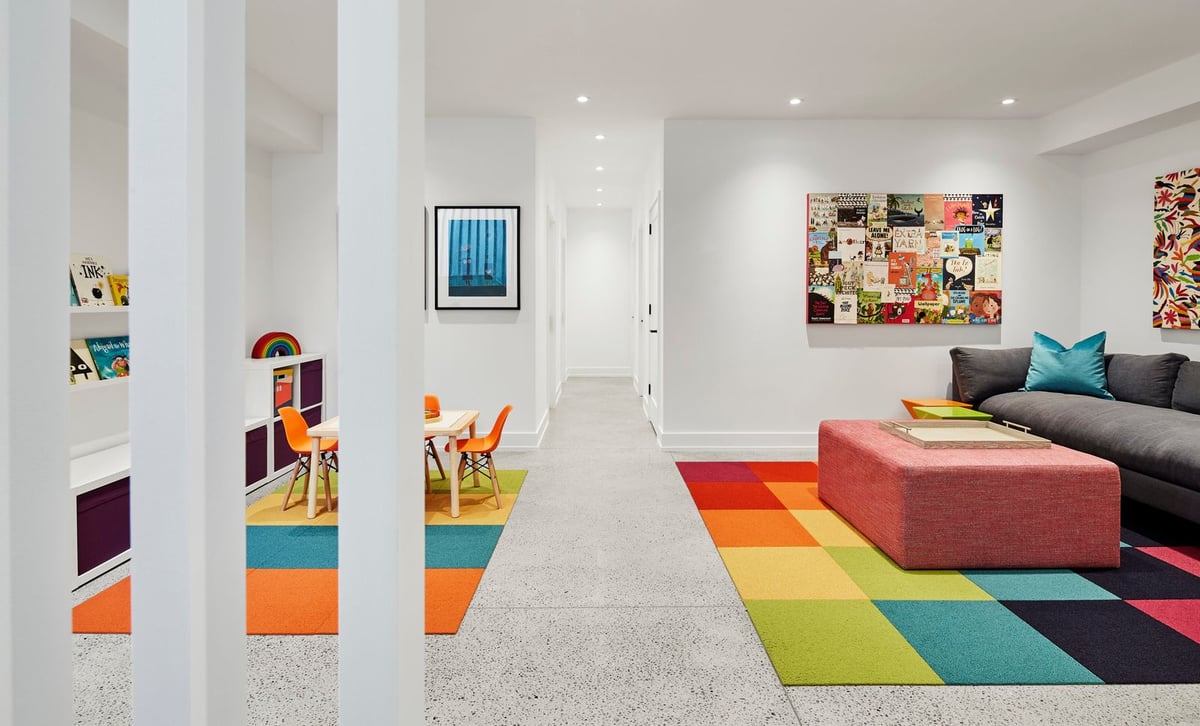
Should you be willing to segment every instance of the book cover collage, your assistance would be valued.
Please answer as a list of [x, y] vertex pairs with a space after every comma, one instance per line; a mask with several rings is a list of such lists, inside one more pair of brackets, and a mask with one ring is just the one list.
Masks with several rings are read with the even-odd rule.
[[1000, 324], [1002, 304], [1001, 273], [1003, 194], [914, 194], [826, 193], [807, 195], [808, 324]]
[[[90, 383], [102, 380], [127, 377], [130, 373], [129, 336], [123, 335], [70, 340], [69, 380], [72, 385]], [[128, 306], [128, 275], [111, 275], [105, 261], [93, 256], [73, 255], [70, 264], [70, 306], [75, 307], [114, 306]]]

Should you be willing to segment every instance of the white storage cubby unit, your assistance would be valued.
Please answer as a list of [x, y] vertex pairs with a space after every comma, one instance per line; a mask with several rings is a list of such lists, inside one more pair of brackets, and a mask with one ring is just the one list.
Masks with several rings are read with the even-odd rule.
[[[129, 514], [130, 460], [128, 437], [128, 395], [130, 376], [69, 385], [71, 434], [70, 487], [75, 499], [74, 543], [76, 588], [130, 558]], [[123, 335], [127, 334], [130, 306], [70, 306], [70, 335], [72, 340]]]
[[[75, 445], [71, 452], [70, 485], [76, 500], [75, 542], [77, 587], [130, 559], [130, 449], [128, 431], [128, 377], [71, 386], [72, 417], [79, 418], [85, 410], [105, 412], [102, 436]], [[245, 394], [246, 490], [256, 488], [290, 471], [297, 457], [288, 445], [276, 404], [289, 396], [286, 390], [277, 391], [277, 372], [291, 369], [290, 405], [298, 407], [310, 425], [321, 422], [324, 409], [324, 357], [321, 353], [263, 359], [246, 359], [244, 366]], [[120, 334], [124, 331], [96, 330], [81, 334], [72, 323], [72, 337], [88, 337]], [[90, 317], [129, 308], [85, 308]]]
[[[255, 488], [286, 473], [294, 466], [297, 456], [288, 444], [278, 409], [282, 404], [297, 407], [310, 426], [323, 421], [325, 384], [324, 377], [324, 354], [307, 354], [245, 360], [246, 488]], [[280, 374], [284, 371], [291, 371], [290, 391], [286, 389]]]

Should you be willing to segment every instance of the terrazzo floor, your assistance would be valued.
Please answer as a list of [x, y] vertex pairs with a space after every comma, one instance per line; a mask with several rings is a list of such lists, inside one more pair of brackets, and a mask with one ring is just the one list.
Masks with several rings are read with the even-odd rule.
[[[459, 725], [632, 724], [712, 726], [795, 724], [1200, 724], [1200, 685], [1142, 686], [900, 687], [782, 687], [674, 465], [675, 460], [804, 459], [795, 451], [662, 452], [657, 445], [629, 379], [572, 379], [567, 382], [539, 450], [497, 453], [499, 467], [528, 470], [529, 474], [460, 631], [454, 636], [425, 636], [426, 723]], [[248, 724], [336, 724], [337, 640], [335, 636], [248, 636]], [[129, 724], [130, 649], [128, 636], [75, 635], [75, 711], [77, 724]], [[124, 566], [76, 593], [76, 603], [127, 574]]]

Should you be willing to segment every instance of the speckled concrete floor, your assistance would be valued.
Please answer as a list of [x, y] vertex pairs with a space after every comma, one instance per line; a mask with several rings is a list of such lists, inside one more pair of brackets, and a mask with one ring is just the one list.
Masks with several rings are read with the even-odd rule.
[[[525, 485], [458, 635], [425, 637], [427, 724], [605, 724], [757, 725], [780, 724], [1200, 724], [1200, 686], [958, 687], [782, 687], [673, 464], [676, 459], [800, 458], [796, 452], [661, 452], [628, 379], [573, 379], [568, 382], [539, 451], [497, 453], [499, 466], [529, 470]], [[249, 724], [335, 724], [337, 645], [335, 636], [247, 637]], [[129, 637], [76, 635], [75, 706], [79, 724], [129, 723]], [[76, 594], [79, 600], [124, 575], [120, 569]], [[322, 692], [305, 686], [316, 682], [333, 685]]]

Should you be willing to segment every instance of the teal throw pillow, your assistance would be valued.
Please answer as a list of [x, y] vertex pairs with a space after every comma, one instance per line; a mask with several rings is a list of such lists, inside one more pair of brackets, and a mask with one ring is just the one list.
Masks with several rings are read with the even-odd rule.
[[1077, 343], [1069, 349], [1065, 349], [1058, 341], [1034, 331], [1030, 365], [1023, 391], [1045, 391], [1093, 396], [1113, 400], [1113, 396], [1108, 392], [1104, 358], [1106, 332], [1102, 331]]

